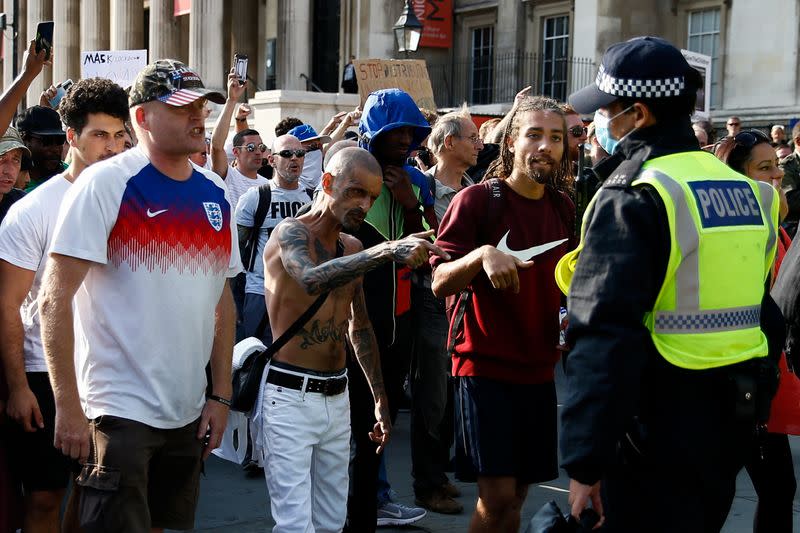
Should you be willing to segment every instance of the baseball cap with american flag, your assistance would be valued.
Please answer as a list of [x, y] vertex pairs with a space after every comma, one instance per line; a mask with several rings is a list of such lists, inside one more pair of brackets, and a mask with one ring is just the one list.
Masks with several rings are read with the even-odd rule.
[[158, 100], [167, 104], [178, 107], [189, 104], [200, 98], [205, 98], [217, 104], [225, 104], [226, 97], [220, 92], [205, 88], [198, 74], [181, 62], [173, 59], [161, 59], [147, 66], [139, 72], [129, 92], [129, 108], [149, 101]]

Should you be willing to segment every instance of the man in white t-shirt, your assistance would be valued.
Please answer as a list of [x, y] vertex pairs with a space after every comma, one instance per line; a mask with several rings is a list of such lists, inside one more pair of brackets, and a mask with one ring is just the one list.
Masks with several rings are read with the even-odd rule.
[[[262, 254], [272, 231], [279, 222], [288, 217], [295, 217], [299, 209], [312, 199], [308, 190], [299, 186], [299, 179], [303, 166], [305, 151], [299, 140], [291, 135], [283, 135], [274, 141], [272, 153], [268, 158], [274, 170], [274, 177], [266, 187], [270, 187], [270, 203], [263, 222], [258, 232], [258, 242], [251, 261], [243, 257], [246, 278], [244, 290], [244, 302], [241, 320], [241, 337], [259, 336], [266, 345], [271, 344], [272, 335], [267, 321], [263, 331], [258, 332], [258, 327], [266, 315], [266, 307], [264, 297], [264, 268]], [[240, 250], [244, 250], [244, 244], [255, 222], [255, 216], [259, 205], [260, 187], [250, 189], [242, 195], [235, 211], [235, 218], [239, 233]]]
[[232, 208], [236, 209], [239, 199], [248, 189], [268, 183], [267, 179], [257, 173], [267, 155], [268, 150], [259, 133], [255, 130], [247, 128], [237, 132], [233, 138], [233, 152], [235, 160], [235, 166], [229, 165], [225, 149], [225, 141], [229, 132], [232, 115], [239, 99], [246, 90], [246, 82], [240, 85], [239, 79], [235, 73], [231, 72], [228, 77], [227, 98], [224, 106], [214, 126], [211, 142], [211, 156], [212, 170], [224, 179], [230, 195]]
[[[130, 89], [129, 103], [132, 122], [140, 143], [135, 148], [88, 168], [66, 195], [56, 227], [39, 299], [43, 345], [56, 405], [55, 446], [84, 464], [76, 483], [81, 486], [79, 516], [83, 531], [143, 532], [155, 528], [188, 529], [193, 528], [202, 460], [221, 442], [230, 404], [234, 309], [227, 280], [241, 270], [231, 206], [223, 181], [215, 174], [190, 163], [188, 155], [204, 148], [203, 108], [206, 99], [222, 104], [224, 95], [204, 88], [199, 75], [176, 60], [160, 60], [142, 69]], [[210, 360], [212, 385], [208, 394], [205, 369]]]
[[0, 339], [0, 351], [9, 391], [7, 413], [16, 423], [11, 428], [12, 456], [25, 492], [24, 531], [58, 531], [60, 506], [69, 480], [70, 460], [53, 446], [55, 413], [53, 392], [49, 381], [39, 328], [38, 294], [47, 259], [47, 254], [61, 203], [68, 189], [86, 167], [98, 161], [110, 158], [123, 150], [125, 130], [124, 123], [128, 118], [127, 94], [121, 87], [107, 79], [91, 78], [80, 80], [60, 102], [58, 112], [67, 128], [66, 137], [72, 151], [71, 163], [66, 171], [51, 178], [13, 205], [0, 228]]

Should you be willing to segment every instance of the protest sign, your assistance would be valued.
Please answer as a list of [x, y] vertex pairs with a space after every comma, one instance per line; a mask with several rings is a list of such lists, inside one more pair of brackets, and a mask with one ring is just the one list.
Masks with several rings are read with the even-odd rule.
[[135, 79], [139, 71], [147, 65], [147, 50], [121, 50], [117, 51], [91, 51], [81, 52], [81, 78], [99, 77], [109, 79], [124, 88], [129, 87]]
[[708, 120], [710, 116], [711, 73], [712, 57], [687, 50], [681, 50], [681, 51], [689, 65], [699, 72], [703, 81], [701, 88], [697, 92], [695, 111], [692, 117], [692, 121], [703, 120]]
[[362, 107], [369, 93], [381, 89], [398, 88], [408, 93], [419, 107], [435, 110], [436, 106], [425, 60], [399, 60], [367, 59], [352, 61], [355, 67], [359, 93]]

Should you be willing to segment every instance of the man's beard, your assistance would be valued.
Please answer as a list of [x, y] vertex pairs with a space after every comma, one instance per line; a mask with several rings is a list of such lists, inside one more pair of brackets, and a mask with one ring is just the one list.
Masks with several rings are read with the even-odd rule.
[[528, 178], [541, 185], [546, 185], [553, 182], [553, 178], [556, 171], [555, 168], [556, 163], [554, 160], [547, 158], [538, 158], [543, 159], [550, 165], [550, 170], [544, 170], [540, 168], [534, 168], [533, 164], [538, 160], [536, 159], [529, 160], [527, 165], [525, 167], [525, 174]]
[[342, 223], [343, 230], [347, 233], [353, 234], [358, 231], [363, 223], [366, 216], [366, 213], [359, 209], [354, 209], [347, 212]]

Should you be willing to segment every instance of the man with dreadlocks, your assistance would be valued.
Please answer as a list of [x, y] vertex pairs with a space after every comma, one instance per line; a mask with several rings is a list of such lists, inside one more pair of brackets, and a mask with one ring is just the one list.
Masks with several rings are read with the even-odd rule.
[[470, 527], [471, 532], [519, 531], [521, 509], [531, 483], [557, 478], [556, 397], [554, 383], [554, 366], [558, 357], [560, 295], [552, 274], [558, 260], [569, 248], [569, 238], [574, 221], [574, 207], [567, 194], [571, 182], [565, 116], [556, 101], [542, 97], [524, 97], [512, 111], [501, 145], [500, 157], [488, 169], [486, 182], [463, 189], [453, 200], [442, 219], [437, 244], [454, 258], [449, 262], [434, 260], [433, 292], [438, 296], [456, 297], [449, 340], [453, 359], [453, 373], [458, 379], [456, 403], [458, 441], [466, 455], [466, 461], [457, 461], [457, 478], [464, 480], [477, 477], [479, 496]]

